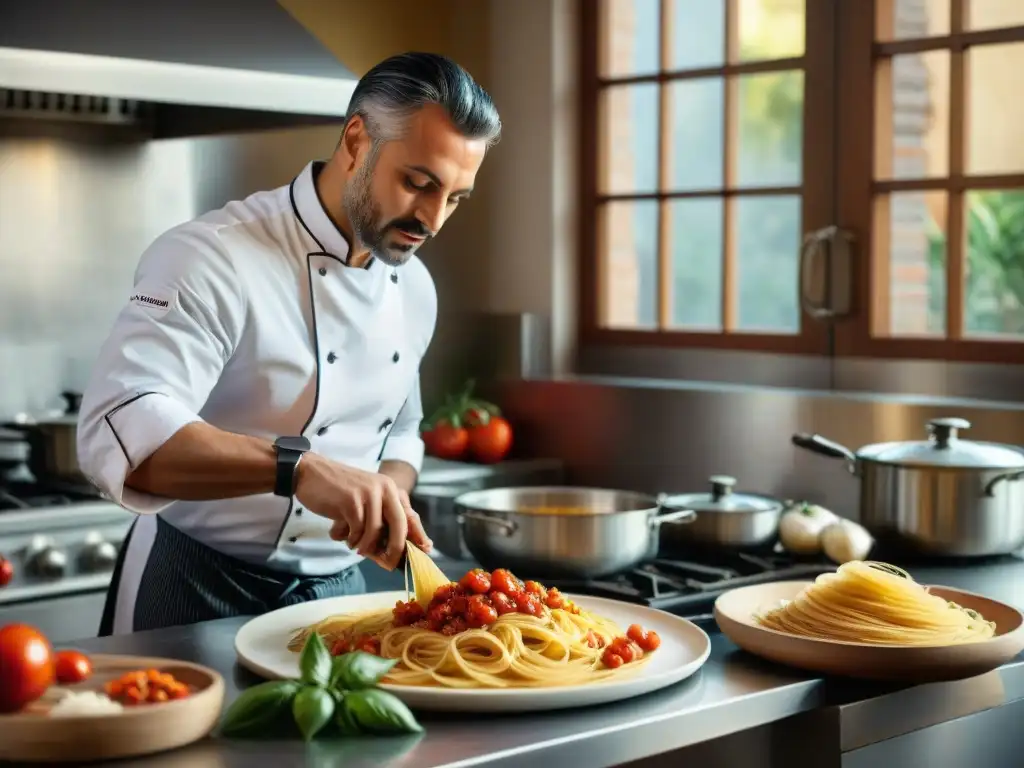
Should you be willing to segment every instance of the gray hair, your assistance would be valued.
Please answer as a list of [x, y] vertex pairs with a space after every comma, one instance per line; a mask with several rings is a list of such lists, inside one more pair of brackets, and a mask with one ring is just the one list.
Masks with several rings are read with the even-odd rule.
[[360, 79], [350, 100], [346, 123], [357, 115], [363, 120], [374, 145], [400, 138], [409, 116], [431, 103], [443, 108], [458, 131], [465, 137], [485, 141], [490, 148], [500, 140], [501, 124], [498, 112], [490, 96], [465, 69], [447, 57], [430, 53], [409, 52], [391, 57], [377, 64]]

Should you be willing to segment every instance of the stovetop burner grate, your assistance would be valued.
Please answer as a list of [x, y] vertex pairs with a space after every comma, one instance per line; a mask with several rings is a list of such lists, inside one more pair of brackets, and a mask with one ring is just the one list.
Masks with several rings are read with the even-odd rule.
[[60, 482], [37, 483], [31, 482], [12, 482], [10, 483], [0, 483], [0, 511], [33, 509], [37, 508], [66, 506], [78, 503], [96, 501], [102, 498], [99, 492], [90, 486], [83, 484]]
[[719, 595], [734, 588], [782, 580], [810, 580], [823, 573], [834, 570], [834, 566], [821, 561], [797, 560], [782, 553], [758, 553], [734, 552], [668, 559], [660, 558], [611, 576], [590, 580], [547, 578], [543, 582], [562, 591], [629, 601], [661, 609], [708, 609]]

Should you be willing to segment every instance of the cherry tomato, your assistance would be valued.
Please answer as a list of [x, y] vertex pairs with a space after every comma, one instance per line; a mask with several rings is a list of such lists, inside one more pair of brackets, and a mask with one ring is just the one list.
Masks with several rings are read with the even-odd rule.
[[543, 604], [539, 601], [537, 597], [524, 592], [518, 593], [515, 598], [518, 611], [524, 614], [536, 617], [542, 616], [544, 612]]
[[491, 416], [485, 424], [471, 427], [468, 431], [468, 442], [469, 452], [476, 461], [483, 463], [495, 463], [502, 460], [510, 451], [512, 444], [512, 428], [507, 420], [499, 416]]
[[35, 628], [22, 624], [11, 624], [0, 628], [0, 712], [14, 712], [43, 695], [54, 681], [55, 673], [52, 647], [46, 637]]
[[645, 651], [652, 651], [657, 650], [660, 646], [660, 637], [655, 630], [648, 630], [647, 633], [646, 642], [639, 645]]
[[524, 587], [525, 591], [537, 597], [543, 602], [546, 602], [547, 590], [538, 581], [526, 581]]
[[629, 639], [639, 644], [641, 638], [645, 636], [646, 632], [640, 624], [633, 624], [628, 627], [626, 635]]
[[461, 426], [454, 426], [446, 421], [439, 421], [431, 429], [423, 431], [422, 436], [426, 451], [432, 456], [443, 459], [456, 460], [463, 458], [469, 445], [469, 432]]
[[498, 613], [496, 609], [484, 595], [478, 595], [470, 599], [467, 614], [467, 622], [470, 627], [475, 628], [483, 628], [497, 621], [498, 617]]
[[497, 569], [491, 573], [491, 585], [492, 589], [510, 595], [523, 589], [523, 585], [511, 572], [506, 569]]
[[12, 581], [14, 576], [14, 570], [13, 565], [10, 560], [9, 560], [0, 555], [0, 587], [4, 587]]
[[549, 589], [545, 598], [545, 603], [550, 609], [556, 609], [565, 608], [567, 601], [557, 588]]
[[615, 653], [612, 647], [607, 647], [602, 656], [602, 662], [607, 667], [613, 669], [621, 667], [625, 662], [621, 655]]
[[69, 685], [79, 683], [91, 677], [93, 671], [91, 661], [87, 656], [77, 651], [69, 650], [57, 652], [55, 659], [55, 671], [57, 682], [63, 685]]
[[503, 592], [493, 590], [489, 593], [489, 597], [499, 616], [511, 613], [516, 612], [517, 608], [515, 601], [508, 595]]
[[333, 656], [338, 656], [351, 652], [351, 645], [348, 639], [343, 637], [335, 641], [330, 650], [330, 654]]
[[485, 594], [491, 589], [491, 579], [490, 574], [480, 568], [469, 571], [460, 581], [458, 585], [469, 593], [481, 594]]

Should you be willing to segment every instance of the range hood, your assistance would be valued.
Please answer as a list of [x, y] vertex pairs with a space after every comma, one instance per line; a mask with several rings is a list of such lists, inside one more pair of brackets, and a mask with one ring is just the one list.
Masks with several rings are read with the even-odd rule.
[[357, 79], [275, 0], [0, 0], [0, 121], [36, 120], [89, 123], [130, 128], [156, 138], [198, 135], [256, 129], [341, 122]]

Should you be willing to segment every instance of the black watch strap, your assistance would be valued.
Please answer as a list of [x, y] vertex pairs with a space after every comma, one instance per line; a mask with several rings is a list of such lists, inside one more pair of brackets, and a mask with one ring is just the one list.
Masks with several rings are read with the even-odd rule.
[[278, 438], [274, 444], [277, 455], [276, 476], [275, 481], [274, 494], [281, 497], [290, 498], [294, 493], [296, 469], [303, 454], [309, 451], [311, 447], [309, 440], [301, 436], [287, 436]]

